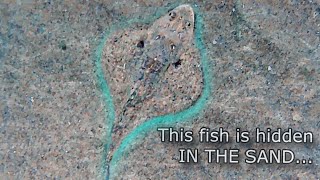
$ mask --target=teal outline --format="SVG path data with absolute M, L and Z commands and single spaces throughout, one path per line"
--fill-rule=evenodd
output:
M 104 74 L 102 69 L 101 60 L 102 52 L 109 35 L 120 28 L 125 28 L 135 23 L 150 23 L 158 18 L 162 15 L 169 9 L 173 9 L 173 7 L 177 7 L 177 4 L 172 4 L 171 6 L 163 9 L 158 9 L 153 16 L 147 16 L 150 18 L 145 20 L 137 19 L 132 19 L 123 21 L 107 30 L 98 47 L 95 53 L 95 62 L 98 81 L 100 85 L 107 111 L 106 120 L 106 135 L 101 166 L 102 166 L 101 172 L 100 174 L 107 179 L 112 175 L 111 172 L 116 169 L 117 163 L 126 153 L 128 150 L 130 145 L 138 139 L 145 136 L 151 129 L 156 129 L 157 126 L 171 125 L 175 123 L 188 121 L 200 113 L 200 111 L 204 109 L 206 103 L 210 97 L 212 86 L 212 73 L 207 60 L 207 51 L 202 39 L 203 25 L 203 19 L 196 5 L 192 6 L 195 13 L 195 43 L 200 53 L 202 70 L 204 83 L 203 89 L 200 97 L 193 105 L 188 108 L 177 113 L 171 113 L 166 115 L 155 117 L 141 124 L 130 132 L 122 141 L 119 147 L 114 151 L 112 159 L 110 163 L 106 162 L 106 156 L 109 151 L 111 143 L 112 128 L 115 118 L 115 110 L 110 89 L 104 77 Z M 109 171 L 105 171 L 109 168 Z

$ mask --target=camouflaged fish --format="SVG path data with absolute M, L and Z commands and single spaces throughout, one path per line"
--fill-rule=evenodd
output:
M 123 114 L 128 106 L 133 106 L 152 95 L 153 88 L 156 88 L 157 83 L 167 69 L 169 65 L 177 63 L 180 59 L 181 54 L 185 51 L 184 47 L 188 45 L 193 40 L 194 22 L 194 12 L 190 5 L 182 5 L 172 10 L 166 15 L 155 21 L 153 25 L 148 30 L 147 38 L 139 41 L 137 45 L 141 50 L 136 53 L 133 62 L 134 64 L 127 67 L 131 69 L 134 68 L 138 69 L 137 75 L 135 77 L 135 84 L 125 105 L 123 108 Z
M 201 93 L 203 85 L 203 79 L 200 64 L 200 55 L 194 44 L 194 29 L 195 19 L 193 10 L 190 5 L 182 5 L 171 10 L 155 21 L 151 25 L 145 24 L 132 24 L 127 28 L 120 29 L 111 34 L 106 41 L 102 54 L 102 66 L 104 74 L 110 88 L 115 108 L 115 118 L 112 129 L 112 142 L 108 156 L 108 160 L 112 158 L 113 151 L 118 147 L 125 136 L 136 127 L 153 117 L 179 111 L 186 108 L 196 101 Z

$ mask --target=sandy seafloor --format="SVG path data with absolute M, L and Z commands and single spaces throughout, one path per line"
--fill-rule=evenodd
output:
M 314 142 L 306 144 L 258 144 L 253 143 L 239 144 L 234 142 L 227 144 L 209 144 L 211 148 L 218 147 L 246 149 L 253 148 L 287 148 L 293 150 L 298 158 L 312 158 L 313 163 L 308 165 L 295 164 L 285 165 L 248 165 L 243 162 L 235 165 L 201 163 L 189 165 L 181 165 L 175 159 L 179 148 L 191 145 L 164 144 L 159 141 L 159 134 L 155 130 L 148 136 L 118 164 L 118 169 L 112 176 L 117 179 L 162 179 L 166 178 L 177 179 L 320 179 L 320 147 L 319 143 L 320 125 L 320 1 L 287 1 L 200 1 L 182 1 L 177 4 L 188 3 L 198 8 L 204 21 L 202 35 L 207 54 L 207 60 L 212 71 L 212 91 L 205 107 L 201 112 L 199 117 L 175 126 L 197 130 L 203 126 L 214 128 L 223 127 L 234 134 L 236 127 L 252 132 L 257 128 L 291 128 L 298 131 L 312 131 L 314 136 Z M 145 1 L 141 0 L 127 1 L 110 1 L 68 0 L 64 1 L 2 0 L 0 4 L 0 106 L 1 110 L 0 123 L 0 179 L 102 179 L 101 166 L 106 129 L 106 109 L 95 71 L 94 52 L 104 34 L 106 29 L 124 19 L 151 16 L 158 9 L 165 9 L 176 1 Z M 194 143 L 192 146 L 202 149 L 204 145 Z

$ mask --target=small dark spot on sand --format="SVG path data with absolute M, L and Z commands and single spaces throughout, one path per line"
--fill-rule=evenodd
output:
M 180 58 L 177 62 L 173 63 L 174 67 L 177 68 L 181 65 L 181 60 Z
M 144 48 L 144 40 L 143 42 L 142 40 L 138 42 L 137 47 L 140 48 Z
M 66 50 L 67 48 L 65 41 L 61 41 L 59 45 L 59 48 L 63 49 L 61 50 Z

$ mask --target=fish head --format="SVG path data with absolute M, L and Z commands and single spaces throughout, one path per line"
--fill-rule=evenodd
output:
M 185 4 L 177 7 L 171 10 L 157 20 L 155 22 L 150 28 L 149 35 L 149 41 L 151 45 L 160 46 L 158 45 L 163 44 L 167 49 L 172 52 L 171 58 L 175 59 L 183 53 L 184 49 L 189 46 L 194 38 L 194 33 L 195 17 L 193 9 L 189 4 Z

